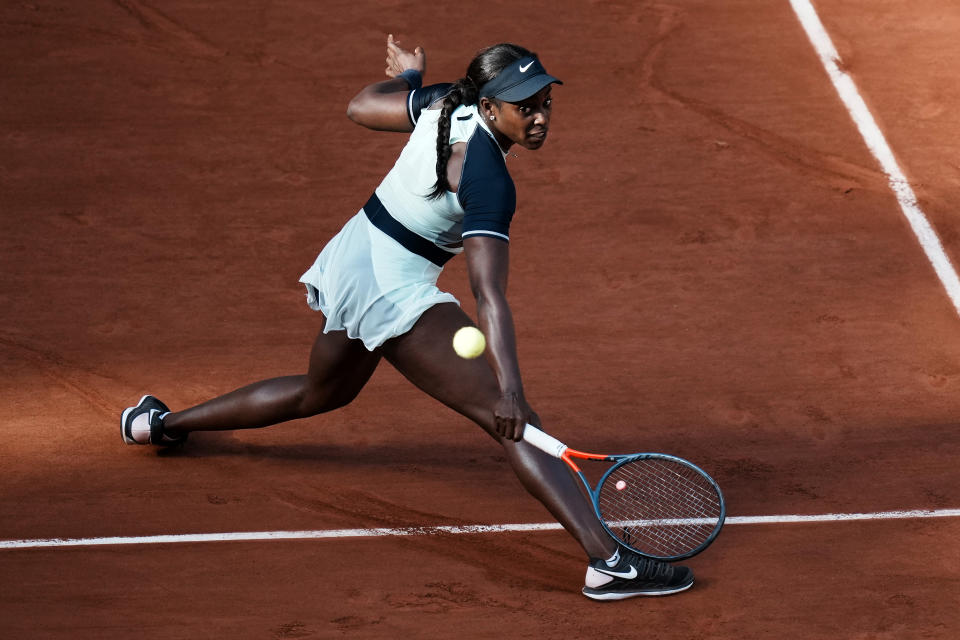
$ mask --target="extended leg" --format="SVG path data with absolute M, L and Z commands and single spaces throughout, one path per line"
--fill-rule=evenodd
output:
M 381 358 L 379 351 L 369 352 L 359 340 L 350 340 L 342 330 L 327 334 L 319 333 L 311 352 L 307 374 L 274 378 L 254 383 L 186 410 L 169 414 L 164 420 L 164 430 L 174 435 L 191 431 L 254 428 L 262 427 L 293 419 L 307 417 L 343 406 L 353 400 L 371 376 Z
M 562 461 L 547 455 L 525 443 L 503 440 L 496 434 L 492 410 L 499 396 L 499 389 L 493 370 L 483 358 L 465 360 L 457 356 L 451 348 L 452 336 L 458 328 L 472 323 L 468 316 L 455 304 L 440 304 L 427 311 L 410 332 L 383 345 L 383 356 L 417 386 L 448 406 L 478 423 L 504 447 L 509 461 L 526 489 L 544 504 L 553 515 L 578 541 L 591 558 L 607 558 L 614 554 L 618 546 L 602 527 L 577 482 Z

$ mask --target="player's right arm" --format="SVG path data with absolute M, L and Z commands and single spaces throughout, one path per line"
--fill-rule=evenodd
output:
M 513 317 L 506 295 L 509 264 L 509 243 L 500 239 L 482 236 L 464 237 L 464 248 L 470 285 L 477 302 L 478 323 L 487 340 L 488 351 L 500 388 L 500 399 L 493 409 L 497 433 L 502 437 L 516 441 L 521 439 L 525 425 L 529 423 L 540 425 L 540 419 L 529 405 L 525 397 L 518 361 Z

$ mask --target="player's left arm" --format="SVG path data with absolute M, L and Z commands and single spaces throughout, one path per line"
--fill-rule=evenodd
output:
M 421 79 L 426 70 L 426 57 L 422 48 L 418 46 L 412 52 L 402 49 L 390 34 L 387 41 L 386 74 L 389 79 L 367 85 L 348 104 L 347 115 L 351 120 L 368 128 L 378 130 L 408 132 L 412 131 L 414 126 L 408 113 L 408 98 L 411 90 L 421 88 L 411 83 L 410 78 L 416 79 L 418 75 Z M 406 77 L 402 76 L 406 72 L 412 72 Z
M 488 352 L 499 383 L 501 396 L 494 410 L 497 431 L 504 438 L 520 440 L 526 423 L 539 424 L 540 420 L 527 402 L 524 392 L 517 355 L 515 331 L 512 313 L 506 295 L 509 266 L 509 243 L 501 238 L 477 235 L 464 238 L 463 242 L 470 285 L 477 302 L 478 323 L 487 340 Z

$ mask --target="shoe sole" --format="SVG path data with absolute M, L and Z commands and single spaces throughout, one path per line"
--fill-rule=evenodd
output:
M 127 435 L 127 419 L 130 414 L 141 406 L 150 395 L 151 394 L 145 394 L 137 404 L 124 410 L 121 417 L 121 433 L 122 439 L 125 444 L 131 445 L 142 444 Z
M 654 591 L 629 592 L 608 592 L 588 591 L 589 587 L 584 587 L 582 590 L 583 595 L 593 600 L 604 601 L 620 600 L 635 597 L 651 597 L 666 596 L 682 592 L 689 589 L 693 586 L 694 582 L 692 579 L 688 584 L 682 585 L 671 589 Z

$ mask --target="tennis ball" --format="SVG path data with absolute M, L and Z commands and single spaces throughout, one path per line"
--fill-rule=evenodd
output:
M 472 359 L 481 355 L 485 349 L 486 345 L 486 341 L 483 333 L 476 328 L 471 326 L 461 327 L 454 335 L 453 340 L 453 347 L 456 353 L 461 357 L 467 359 Z

